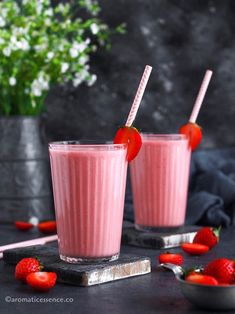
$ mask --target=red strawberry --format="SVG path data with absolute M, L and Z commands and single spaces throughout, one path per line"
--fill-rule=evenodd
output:
M 36 290 L 41 291 L 46 291 L 50 289 L 55 285 L 57 277 L 56 273 L 52 272 L 35 272 L 29 274 L 26 279 L 28 284 L 29 285 Z
M 129 162 L 133 160 L 137 155 L 141 147 L 142 143 L 142 139 L 140 134 L 136 128 L 132 127 L 122 126 L 124 127 L 119 128 L 117 132 L 116 133 L 114 140 L 114 144 L 121 144 L 125 143 L 128 144 L 127 151 L 127 159 Z
M 197 243 L 207 245 L 210 249 L 214 247 L 219 241 L 219 235 L 221 227 L 218 228 L 204 227 L 197 232 L 194 238 L 193 243 Z
M 183 258 L 181 254 L 177 254 L 166 252 L 167 253 L 163 253 L 159 255 L 159 263 L 171 263 L 177 265 L 182 265 L 183 263 Z
M 218 285 L 218 282 L 214 277 L 201 274 L 193 273 L 194 274 L 190 274 L 184 279 L 188 282 L 190 282 L 205 285 Z
M 191 255 L 201 255 L 207 252 L 208 252 L 209 248 L 208 246 L 202 244 L 194 243 L 183 243 L 181 246 L 181 247 L 183 250 L 185 252 Z
M 191 147 L 192 151 L 194 151 L 200 143 L 202 139 L 202 134 L 201 127 L 195 123 L 188 122 L 188 123 L 180 127 L 179 132 L 181 134 L 185 134 L 189 139 L 189 143 Z
M 204 269 L 203 274 L 215 277 L 218 281 L 219 283 L 224 284 L 230 284 L 234 282 L 235 278 L 235 262 L 232 260 L 224 258 L 220 258 L 214 260 L 207 265 Z
M 38 260 L 34 258 L 24 258 L 18 262 L 15 269 L 15 278 L 17 279 L 25 282 L 26 280 L 27 275 L 33 272 L 37 272 L 41 270 L 42 268 L 42 266 Z
M 30 229 L 34 227 L 35 226 L 31 223 L 22 221 L 15 221 L 15 227 L 19 230 L 21 230 L 25 231 Z
M 40 232 L 45 233 L 52 233 L 56 232 L 56 221 L 44 221 L 46 222 L 42 222 L 38 224 L 38 228 Z

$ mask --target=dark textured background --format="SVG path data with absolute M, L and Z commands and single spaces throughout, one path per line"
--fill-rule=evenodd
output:
M 127 22 L 127 35 L 114 35 L 112 51 L 103 51 L 92 58 L 92 71 L 98 75 L 98 82 L 91 88 L 81 86 L 76 89 L 70 87 L 56 88 L 51 92 L 47 99 L 48 112 L 45 116 L 48 140 L 71 139 L 85 139 L 104 138 L 111 139 L 118 126 L 124 123 L 126 118 L 145 65 L 149 64 L 153 66 L 153 70 L 135 125 L 143 131 L 162 132 L 176 132 L 179 126 L 187 120 L 191 111 L 193 103 L 205 71 L 209 67 L 214 73 L 198 122 L 204 128 L 204 137 L 201 147 L 216 147 L 231 146 L 235 144 L 234 102 L 235 96 L 235 73 L 234 69 L 235 61 L 235 0 L 217 0 L 213 1 L 201 0 L 101 0 L 102 16 L 109 25 L 114 26 L 123 22 Z

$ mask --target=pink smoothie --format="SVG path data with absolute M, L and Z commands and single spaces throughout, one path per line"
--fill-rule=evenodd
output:
M 140 151 L 137 157 L 130 163 L 131 179 L 133 196 L 135 215 L 135 223 L 137 228 L 172 227 L 183 225 L 185 220 L 189 173 L 191 150 L 188 145 L 188 141 L 184 135 L 166 135 L 142 134 L 143 143 Z
M 90 259 L 110 257 L 119 254 L 121 238 L 127 166 L 125 145 L 70 145 L 61 145 L 54 143 L 49 145 L 55 208 L 59 242 L 59 249 L 62 259 L 73 262 L 77 259 Z

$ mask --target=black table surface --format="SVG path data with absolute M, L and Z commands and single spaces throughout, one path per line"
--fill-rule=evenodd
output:
M 0 259 L 0 314 L 15 314 L 38 313 L 42 314 L 42 310 L 46 313 L 74 313 L 91 314 L 95 313 L 110 314 L 110 313 L 119 314 L 162 313 L 161 314 L 174 312 L 176 314 L 193 313 L 216 313 L 201 310 L 196 308 L 187 301 L 180 292 L 179 287 L 172 273 L 168 271 L 158 270 L 156 257 L 163 251 L 158 250 L 144 249 L 128 246 L 122 246 L 122 252 L 126 253 L 149 256 L 152 260 L 152 273 L 145 275 L 90 287 L 77 287 L 58 283 L 54 288 L 47 292 L 36 292 L 26 285 L 18 282 L 14 279 L 14 266 L 6 264 Z M 206 255 L 199 257 L 188 256 L 184 254 L 186 267 L 197 265 L 203 265 L 214 258 L 221 257 L 235 258 L 235 228 L 223 229 L 219 245 L 210 251 Z M 35 231 L 23 232 L 17 231 L 14 226 L 0 224 L 0 245 L 18 241 L 21 241 L 40 236 Z M 167 251 L 176 252 L 181 252 L 180 248 L 176 248 Z

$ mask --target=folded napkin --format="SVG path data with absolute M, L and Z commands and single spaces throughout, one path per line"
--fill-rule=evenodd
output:
M 203 150 L 193 153 L 191 162 L 189 190 L 186 220 L 186 224 L 193 224 L 219 226 L 220 225 L 224 226 L 235 225 L 235 148 L 228 149 L 219 149 Z M 133 221 L 133 209 L 130 185 L 128 180 L 125 204 L 125 219 Z

